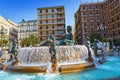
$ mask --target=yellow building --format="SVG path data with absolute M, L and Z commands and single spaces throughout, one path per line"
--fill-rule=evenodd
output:
M 5 31 L 3 32 L 5 32 L 2 36 L 0 33 L 0 41 L 4 42 L 3 41 L 3 40 L 7 40 L 9 42 L 14 39 L 15 40 L 16 39 L 17 41 L 17 24 L 16 24 L 12 21 L 8 19 L 6 19 L 1 16 L 0 17 L 0 32 L 1 34 L 1 30 L 3 27 Z M 4 48 L 5 45 L 3 44 L 0 45 L 1 46 Z
M 6 30 L 5 36 L 9 36 L 9 30 L 10 30 L 9 23 L 7 20 L 3 18 L 2 16 L 0 16 L 0 31 L 3 26 Z M 0 36 L 1 36 L 1 35 Z M 0 37 L 1 38 L 1 37 Z

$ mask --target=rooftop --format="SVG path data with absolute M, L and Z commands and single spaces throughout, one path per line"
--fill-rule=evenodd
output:
M 64 6 L 53 6 L 51 7 L 45 7 L 37 8 L 37 10 L 42 9 L 46 9 L 57 8 L 62 8 L 60 7 L 64 8 Z

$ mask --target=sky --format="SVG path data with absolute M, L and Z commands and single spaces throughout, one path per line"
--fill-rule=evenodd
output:
M 67 25 L 71 25 L 73 26 L 75 22 L 74 15 L 77 10 L 78 10 L 79 6 L 81 3 L 92 2 L 92 0 L 0 0 L 0 15 L 4 17 L 5 18 L 9 19 L 15 22 L 16 23 L 21 22 L 22 19 L 29 20 L 37 19 L 37 8 L 45 7 L 60 6 L 64 6 L 65 8 L 65 17 L 66 27 Z M 98 0 L 93 0 L 93 2 L 94 2 L 98 1 Z M 100 0 L 99 1 L 103 1 L 104 0 Z

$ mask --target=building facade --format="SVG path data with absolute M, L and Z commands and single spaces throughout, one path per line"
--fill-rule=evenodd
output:
M 120 39 L 120 0 L 106 0 L 105 5 L 104 3 L 104 8 L 102 9 L 106 8 L 107 9 L 106 12 L 106 20 L 107 18 L 106 22 L 107 20 L 106 24 L 107 28 L 108 28 L 108 32 L 109 36 L 108 37 L 112 39 Z
M 7 49 L 8 47 L 7 46 L 11 40 L 12 42 L 13 38 L 15 40 L 17 40 L 17 31 L 18 27 L 17 29 L 17 24 L 12 21 L 9 19 L 5 19 L 4 17 L 0 16 L 0 33 L 2 32 L 2 28 L 4 28 L 5 32 L 4 30 L 5 33 L 1 35 L 1 33 L 0 36 L 0 41 L 2 41 L 3 44 L 0 46 L 1 47 L 2 45 L 3 49 Z M 6 46 L 3 42 L 5 40 L 7 40 L 8 44 L 7 42 Z
M 75 36 L 75 40 L 78 44 L 82 44 L 86 38 L 86 37 L 91 35 L 92 32 L 96 32 L 98 34 L 102 37 L 104 38 L 105 37 L 109 38 L 116 39 L 120 38 L 120 0 L 105 0 L 104 2 L 94 3 L 81 4 L 79 8 L 75 14 L 75 30 L 76 28 Z
M 11 41 L 16 40 L 17 42 L 18 34 L 18 25 L 14 23 L 14 22 L 9 19 L 7 19 L 7 20 L 10 25 L 9 28 L 10 26 L 10 31 L 9 32 L 10 36 L 9 37 L 9 41 Z
M 27 20 L 29 21 L 22 20 L 22 22 L 19 22 L 18 25 L 18 41 L 20 46 L 21 39 L 22 40 L 29 37 L 29 35 L 30 35 L 34 34 L 36 37 L 38 33 L 37 20 Z
M 82 41 L 85 41 L 85 39 L 88 35 L 89 37 L 92 32 L 96 32 L 99 26 L 101 26 L 102 22 L 101 23 L 102 17 L 101 19 L 102 13 L 102 4 L 104 3 L 95 3 L 91 4 L 81 4 L 78 11 L 75 13 L 75 24 L 76 34 L 75 32 L 76 36 L 75 34 L 76 38 L 75 36 L 75 41 L 78 41 L 76 42 L 80 44 L 84 42 Z
M 64 7 L 62 6 L 56 6 L 58 7 L 53 7 L 39 8 L 37 10 L 38 16 L 37 14 L 38 18 L 37 16 L 38 24 L 38 35 L 41 41 L 46 39 L 51 35 L 49 34 L 53 34 L 57 37 L 61 37 L 65 35 L 66 34 L 65 29 L 65 14 Z

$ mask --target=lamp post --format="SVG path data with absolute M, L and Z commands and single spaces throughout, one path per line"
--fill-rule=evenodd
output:
M 103 24 L 105 23 L 101 24 L 102 25 L 98 27 L 97 30 L 97 31 L 101 32 L 101 36 L 103 37 L 107 36 L 104 34 L 106 30 L 106 26 Z
M 2 25 L 1 28 L 0 32 L 1 36 L 1 52 L 3 49 L 3 37 L 6 32 L 6 30 Z

